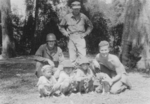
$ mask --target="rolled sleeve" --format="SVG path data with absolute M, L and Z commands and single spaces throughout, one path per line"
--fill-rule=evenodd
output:
M 86 32 L 88 36 L 90 34 L 93 28 L 93 24 L 92 23 L 87 16 L 84 15 L 85 23 L 88 27 Z
M 61 26 L 65 26 L 67 24 L 66 17 L 66 16 L 61 20 L 60 25 Z
M 61 33 L 65 36 L 67 35 L 67 30 L 66 32 L 65 26 L 67 25 L 67 21 L 65 16 L 61 21 L 59 25 L 59 29 Z
M 35 55 L 38 56 L 42 56 L 43 50 L 43 46 L 40 46 L 36 52 Z

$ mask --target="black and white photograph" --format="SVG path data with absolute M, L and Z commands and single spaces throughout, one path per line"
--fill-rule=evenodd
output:
M 0 0 L 0 104 L 150 104 L 150 0 Z

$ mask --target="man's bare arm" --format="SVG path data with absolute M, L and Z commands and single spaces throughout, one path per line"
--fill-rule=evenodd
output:
M 93 24 L 92 23 L 86 15 L 85 17 L 85 21 L 88 26 L 86 31 L 85 34 L 88 35 L 90 34 L 93 29 Z
M 114 65 L 116 73 L 117 73 L 117 75 L 111 79 L 111 84 L 112 84 L 120 80 L 123 72 L 124 72 L 124 68 L 123 70 L 124 67 L 122 67 L 122 63 L 120 61 L 117 57 L 115 58 L 114 56 L 113 60 L 110 61 L 112 65 Z
M 47 58 L 35 55 L 31 56 L 31 58 L 32 60 L 41 62 L 46 63 L 46 62 L 52 66 L 55 66 L 53 61 Z

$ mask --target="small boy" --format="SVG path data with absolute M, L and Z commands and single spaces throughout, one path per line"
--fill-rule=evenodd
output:
M 79 68 L 75 71 L 77 71 L 75 79 L 76 80 L 78 84 L 77 83 L 77 88 L 79 92 L 80 93 L 85 92 L 86 93 L 90 91 L 91 91 L 95 90 L 93 89 L 94 87 L 93 86 L 93 82 L 92 77 L 93 79 L 94 75 L 92 71 L 89 66 L 89 60 L 85 57 L 83 58 L 79 60 L 78 59 Z
M 43 66 L 41 70 L 42 71 L 42 75 L 43 76 L 39 77 L 37 85 L 38 86 L 38 90 L 40 94 L 40 97 L 45 97 L 50 95 L 54 84 L 56 83 L 56 80 L 54 76 L 53 78 L 53 67 L 50 66 L 50 65 L 47 65 Z
M 107 80 L 111 80 L 111 78 L 105 73 L 101 72 L 96 74 L 96 79 L 97 79 L 99 84 L 96 89 L 96 92 L 100 93 L 101 92 L 103 93 L 101 94 L 110 93 L 110 86 L 109 82 L 105 81 L 107 78 Z
M 64 66 L 63 71 L 60 72 L 58 81 L 57 82 L 54 86 L 53 88 L 53 92 L 55 92 L 59 90 L 61 94 L 61 96 L 65 96 L 66 94 L 70 94 L 71 91 L 73 86 L 72 85 L 74 81 L 73 80 L 74 76 L 74 72 L 73 71 L 74 67 L 72 63 L 70 62 L 72 61 L 66 60 L 63 62 L 63 68 Z

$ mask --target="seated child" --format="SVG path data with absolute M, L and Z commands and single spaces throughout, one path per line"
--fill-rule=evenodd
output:
M 96 88 L 96 92 L 100 93 L 101 91 L 102 93 L 103 94 L 111 92 L 110 91 L 110 86 L 108 82 L 104 80 L 106 79 L 111 80 L 111 79 L 106 73 L 100 72 L 101 73 L 96 73 L 96 79 L 97 79 L 99 84 L 98 85 Z
M 62 96 L 63 96 L 70 93 L 72 89 L 72 86 L 71 86 L 73 82 L 74 73 L 73 72 L 74 67 L 72 63 L 68 60 L 65 60 L 63 63 L 63 68 L 64 66 L 63 71 L 60 72 L 58 81 L 57 82 L 54 86 L 53 88 L 53 92 L 55 92 L 59 90 Z
M 79 68 L 75 71 L 77 72 L 75 78 L 75 79 L 77 82 L 78 83 L 76 87 L 78 88 L 76 89 L 80 92 L 79 93 L 85 92 L 86 93 L 90 91 L 91 91 L 95 90 L 93 89 L 94 87 L 93 86 L 93 82 L 92 77 L 93 79 L 94 75 L 92 71 L 89 66 L 89 61 L 86 57 L 84 58 L 83 58 L 78 61 L 79 65 Z
M 52 72 L 53 69 L 54 68 L 49 65 L 44 65 L 46 66 L 43 66 L 41 70 L 42 71 L 42 75 L 43 76 L 39 77 L 37 85 L 38 86 L 38 90 L 40 94 L 40 97 L 45 97 L 50 95 L 54 84 L 56 83 L 56 80 L 53 76 L 53 70 Z

